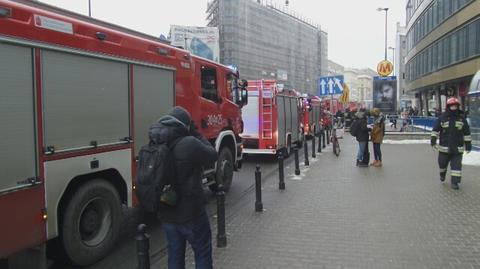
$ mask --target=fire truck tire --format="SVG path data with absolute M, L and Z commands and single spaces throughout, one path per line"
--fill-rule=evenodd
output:
M 61 223 L 59 240 L 63 248 L 65 261 L 78 266 L 84 266 L 92 264 L 104 257 L 110 250 L 113 246 L 119 234 L 121 218 L 121 204 L 119 195 L 115 188 L 109 183 L 101 179 L 95 179 L 76 190 L 65 209 Z
M 216 179 L 216 183 L 209 186 L 210 190 L 214 192 L 217 190 L 218 184 L 222 184 L 224 192 L 228 192 L 231 186 L 232 182 L 234 167 L 233 155 L 228 147 L 223 147 L 220 151 L 217 164 Z

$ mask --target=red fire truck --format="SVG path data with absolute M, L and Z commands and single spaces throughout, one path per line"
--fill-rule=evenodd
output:
M 321 117 L 322 108 L 321 103 L 321 99 L 316 96 L 311 97 L 305 97 L 303 100 L 304 107 L 303 110 L 303 121 L 301 125 L 303 128 L 304 135 L 308 137 L 315 135 L 320 131 Z
M 148 142 L 148 126 L 177 104 L 189 110 L 198 128 L 215 146 L 219 153 L 219 160 L 215 167 L 206 168 L 206 178 L 223 182 L 227 189 L 230 185 L 233 171 L 239 166 L 242 154 L 240 133 L 242 129 L 241 107 L 246 99 L 246 89 L 241 87 L 237 72 L 223 65 L 190 55 L 187 51 L 170 46 L 153 37 L 101 21 L 33 1 L 15 1 L 0 0 L 0 124 L 2 131 L 0 162 L 0 259 L 27 248 L 40 245 L 51 239 L 60 247 L 69 262 L 79 265 L 91 264 L 106 255 L 114 244 L 120 229 L 121 205 L 136 206 L 135 189 L 135 160 L 139 148 Z
M 281 90 L 275 80 L 253 80 L 248 82 L 248 104 L 243 107 L 243 113 L 244 129 L 241 135 L 244 147 L 243 152 L 249 154 L 276 154 L 282 152 L 289 156 L 291 149 L 294 144 L 301 144 L 302 137 L 300 128 L 302 108 L 302 102 L 297 93 L 292 90 Z

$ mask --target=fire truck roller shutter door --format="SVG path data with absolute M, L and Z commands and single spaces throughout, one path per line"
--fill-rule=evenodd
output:
M 128 68 L 127 64 L 101 59 L 51 51 L 42 51 L 44 106 L 45 146 L 54 146 L 56 150 L 62 150 L 90 146 L 91 141 L 96 141 L 98 145 L 118 142 L 130 135 L 129 128 L 129 95 Z
M 292 122 L 291 126 L 292 140 L 292 145 L 298 141 L 299 139 L 299 122 L 300 120 L 298 115 L 297 102 L 297 98 L 291 96 L 290 101 L 291 121 Z
M 148 132 L 150 125 L 158 120 L 161 116 L 166 115 L 175 104 L 175 72 L 172 70 L 134 65 L 133 69 L 134 77 L 134 102 L 135 142 L 135 154 L 138 155 L 139 148 L 148 143 Z
M 278 118 L 277 127 L 278 125 L 277 132 L 277 150 L 285 147 L 286 145 L 285 135 L 286 133 L 286 113 L 285 108 L 286 106 L 285 101 L 285 97 L 280 95 L 277 95 L 276 100 L 278 112 Z
M 38 176 L 37 168 L 35 134 L 35 117 L 32 49 L 25 47 L 0 43 L 0 123 L 2 135 L 0 142 L 1 153 L 0 158 L 0 216 L 2 216 L 0 234 L 0 257 L 4 257 L 19 250 L 37 245 L 45 240 L 45 225 L 41 217 L 41 211 L 45 205 L 44 188 L 43 184 L 29 188 L 24 188 L 30 184 L 26 182 L 19 182 Z

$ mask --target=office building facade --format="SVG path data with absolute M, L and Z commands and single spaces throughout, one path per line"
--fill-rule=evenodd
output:
M 276 79 L 287 87 L 306 93 L 317 94 L 318 77 L 328 73 L 328 34 L 321 30 L 320 26 L 289 11 L 285 7 L 277 6 L 271 2 L 247 0 L 214 0 L 208 3 L 207 12 L 208 26 L 220 28 L 220 61 L 224 64 L 238 66 L 241 76 L 248 79 Z
M 420 111 L 425 115 L 431 114 L 435 108 L 444 111 L 446 100 L 450 96 L 457 96 L 465 106 L 468 86 L 475 72 L 480 69 L 480 0 L 409 0 L 406 7 L 407 17 L 406 54 L 405 58 L 406 90 L 410 93 L 415 95 Z

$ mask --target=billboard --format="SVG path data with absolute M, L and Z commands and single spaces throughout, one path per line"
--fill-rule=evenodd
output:
M 198 56 L 204 58 L 214 61 L 219 62 L 219 33 L 218 28 L 214 27 L 201 27 L 187 26 L 171 25 L 170 32 L 171 45 L 185 48 L 193 54 Z
M 382 77 L 376 76 L 378 77 L 374 77 L 373 84 L 373 107 L 379 108 L 383 112 L 396 112 L 397 102 L 397 81 L 396 76 Z

